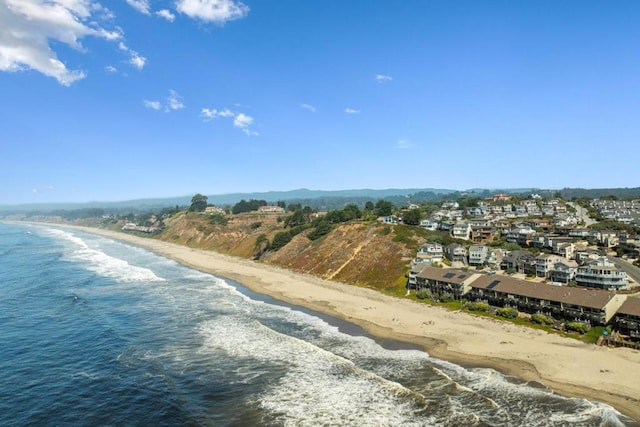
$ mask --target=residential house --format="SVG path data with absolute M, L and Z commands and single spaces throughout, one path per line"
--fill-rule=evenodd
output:
M 601 255 L 600 255 L 599 251 L 595 250 L 582 248 L 574 252 L 574 258 L 578 264 L 582 265 L 586 265 L 590 262 L 601 259 Z
M 505 255 L 500 265 L 501 270 L 510 270 L 529 275 L 536 275 L 536 265 L 535 256 L 529 252 L 523 251 L 513 251 Z
M 450 232 L 450 231 L 452 227 L 452 223 L 449 221 L 444 220 L 439 222 L 439 229 L 442 231 L 446 232 Z
M 555 263 L 550 273 L 550 277 L 551 281 L 555 283 L 559 283 L 568 284 L 574 281 L 577 273 L 578 264 L 572 260 L 562 260 Z
M 470 289 L 465 298 L 471 301 L 483 301 L 495 306 L 518 308 L 519 311 L 533 314 L 542 313 L 557 318 L 587 322 L 598 325 L 603 325 L 611 320 L 624 301 L 625 297 L 614 292 L 556 286 L 517 279 L 508 276 L 494 275 L 483 275 L 468 285 Z
M 420 226 L 421 227 L 428 230 L 433 231 L 437 230 L 438 226 L 438 222 L 434 220 L 430 219 L 425 219 L 421 221 Z
M 594 234 L 595 239 L 598 245 L 606 247 L 612 247 L 618 245 L 619 240 L 618 236 L 618 232 L 614 230 L 597 230 Z
M 387 216 L 377 217 L 377 221 L 383 224 L 396 224 L 400 221 L 398 217 L 394 215 L 391 215 Z
M 225 213 L 224 209 L 214 206 L 206 206 L 204 212 L 206 214 L 225 214 Z
M 636 297 L 628 297 L 626 300 L 618 310 L 616 314 L 613 322 L 618 332 L 636 341 L 640 341 L 640 298 Z
M 407 287 L 409 289 L 416 289 L 416 283 L 417 285 L 416 277 L 419 273 L 429 266 L 429 263 L 423 262 L 419 262 L 411 264 L 410 270 L 408 274 Z
M 575 245 L 572 241 L 571 243 L 567 242 L 554 242 L 552 249 L 553 253 L 566 259 L 573 259 L 575 250 Z
M 607 257 L 603 257 L 599 260 L 593 261 L 586 265 L 578 268 L 576 276 L 576 283 L 580 286 L 587 287 L 610 290 L 614 290 L 625 289 L 628 285 L 628 280 L 626 272 L 617 270 L 616 266 L 605 258 Z
M 538 277 L 549 278 L 555 264 L 560 261 L 560 257 L 554 255 L 542 253 L 535 258 L 536 266 L 536 276 Z
M 469 254 L 469 265 L 474 266 L 482 266 L 486 264 L 489 257 L 489 251 L 487 246 L 483 245 L 471 245 L 468 252 Z
M 446 298 L 452 298 L 458 300 L 470 290 L 469 284 L 482 275 L 458 269 L 444 269 L 432 267 L 426 267 L 421 272 L 416 275 L 416 285 L 418 290 L 427 290 L 435 297 L 439 299 Z
M 416 255 L 417 258 L 426 259 L 431 260 L 431 262 L 442 262 L 444 250 L 442 244 L 435 242 L 428 242 L 420 247 Z
M 261 213 L 285 213 L 285 209 L 280 206 L 276 206 L 268 205 L 266 206 L 259 206 L 258 208 L 258 212 Z
M 464 222 L 459 222 L 454 224 L 451 230 L 452 237 L 459 239 L 468 240 L 470 239 L 471 231 L 471 227 L 468 223 Z
M 491 200 L 495 202 L 502 201 L 507 201 L 512 199 L 513 197 L 507 194 L 501 193 L 491 196 L 486 198 L 486 200 Z
M 471 232 L 470 237 L 472 241 L 477 243 L 482 242 L 489 242 L 494 240 L 495 236 L 495 227 L 488 225 L 471 225 Z
M 459 244 L 453 243 L 452 244 L 445 246 L 445 254 L 446 258 L 453 262 L 461 262 L 467 265 L 467 251 L 465 247 Z

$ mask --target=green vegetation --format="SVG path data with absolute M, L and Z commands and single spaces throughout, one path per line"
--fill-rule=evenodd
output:
M 470 302 L 466 304 L 465 303 L 464 307 L 466 310 L 474 312 L 489 312 L 489 304 L 481 302 Z
M 209 221 L 210 224 L 217 225 L 227 225 L 228 221 L 228 220 L 224 215 L 217 213 L 211 215 Z
M 550 317 L 542 314 L 537 313 L 539 314 L 533 314 L 531 317 L 531 321 L 534 323 L 542 325 L 549 325 L 549 326 L 554 324 L 554 320 Z
M 422 213 L 421 215 L 420 209 L 411 209 L 409 210 L 403 214 L 403 222 L 404 224 L 416 226 L 419 225 L 422 218 Z
M 276 251 L 283 247 L 287 244 L 298 234 L 308 228 L 308 225 L 299 225 L 288 230 L 276 233 L 271 242 L 270 249 Z
M 416 297 L 419 299 L 431 298 L 431 295 L 429 291 L 425 290 L 418 290 L 416 293 Z
M 191 202 L 189 209 L 190 212 L 203 212 L 207 206 L 207 200 L 208 200 L 207 196 L 197 193 L 192 197 Z
M 260 206 L 266 206 L 268 203 L 264 200 L 258 200 L 252 199 L 246 202 L 243 198 L 242 200 L 234 205 L 232 209 L 232 214 L 237 214 L 246 212 L 257 211 Z
M 512 319 L 517 318 L 519 313 L 517 309 L 508 307 L 502 307 L 504 308 L 499 308 L 496 310 L 496 314 L 501 317 Z
M 378 216 L 387 216 L 392 215 L 395 208 L 394 204 L 392 202 L 385 200 L 380 199 L 375 205 L 375 214 Z
M 585 334 L 589 331 L 590 327 L 584 323 L 580 322 L 567 322 L 569 323 L 565 323 L 565 328 L 569 331 L 577 332 L 581 334 Z
M 260 228 L 262 226 L 262 222 L 254 222 L 250 224 L 250 229 L 254 230 Z
M 395 235 L 392 240 L 398 243 L 403 243 L 409 246 L 416 246 L 416 242 L 414 239 L 415 233 L 414 235 L 414 230 L 411 226 L 403 225 L 397 224 L 399 225 L 395 225 L 393 229 L 395 233 Z

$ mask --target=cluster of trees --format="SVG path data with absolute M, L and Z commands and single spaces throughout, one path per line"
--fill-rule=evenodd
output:
M 267 206 L 267 201 L 263 200 L 250 199 L 249 201 L 242 199 L 241 201 L 235 204 L 232 208 L 232 213 L 237 214 L 246 212 L 257 211 L 259 207 L 263 206 Z

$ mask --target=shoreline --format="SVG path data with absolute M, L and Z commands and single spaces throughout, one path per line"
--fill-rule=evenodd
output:
M 242 258 L 105 229 L 58 224 L 35 223 L 33 225 L 72 228 L 142 247 L 194 269 L 234 280 L 253 292 L 263 294 L 292 305 L 307 308 L 357 325 L 375 338 L 395 340 L 417 346 L 436 358 L 465 366 L 492 368 L 504 374 L 544 385 L 558 394 L 568 397 L 584 398 L 609 404 L 621 413 L 640 423 L 640 351 L 623 348 L 600 347 L 564 337 L 508 323 L 389 296 L 373 290 L 331 281 Z

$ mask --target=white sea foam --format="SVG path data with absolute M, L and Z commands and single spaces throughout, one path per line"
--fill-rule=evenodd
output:
M 112 278 L 119 282 L 164 281 L 164 279 L 154 274 L 150 269 L 129 264 L 127 261 L 113 257 L 97 249 L 92 248 L 81 238 L 67 231 L 56 229 L 50 229 L 49 232 L 54 236 L 72 243 L 74 250 L 66 254 L 69 260 L 83 262 L 87 268 L 101 276 Z
M 234 359 L 256 359 L 264 364 L 279 366 L 286 372 L 277 382 L 271 385 L 259 399 L 259 405 L 275 414 L 282 414 L 281 422 L 285 424 L 313 425 L 360 424 L 366 418 L 371 425 L 398 425 L 425 424 L 425 419 L 416 420 L 415 413 L 427 404 L 427 398 L 394 382 L 389 381 L 373 373 L 359 368 L 351 361 L 299 339 L 273 331 L 258 322 L 235 316 L 227 316 L 203 323 L 200 329 L 205 338 L 205 345 L 225 352 Z

